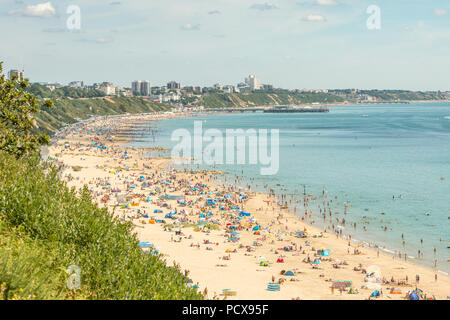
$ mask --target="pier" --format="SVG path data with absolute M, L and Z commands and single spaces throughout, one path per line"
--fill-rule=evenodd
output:
M 330 109 L 322 107 L 318 108 L 302 107 L 304 108 L 273 108 L 264 110 L 264 113 L 316 113 L 314 112 L 325 113 L 330 111 L 328 110 Z
M 277 106 L 272 107 L 254 107 L 232 108 L 215 108 L 207 109 L 203 112 L 226 112 L 230 113 L 239 112 L 254 112 L 275 113 L 302 113 L 319 112 L 323 113 L 325 112 L 329 112 L 329 109 L 325 107 L 293 107 Z

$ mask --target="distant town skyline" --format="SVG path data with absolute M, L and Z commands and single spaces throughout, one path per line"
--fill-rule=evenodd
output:
M 202 86 L 237 84 L 250 74 L 255 74 L 263 83 L 282 88 L 335 89 L 350 88 L 371 89 L 450 90 L 450 15 L 450 2 L 443 0 L 420 1 L 344 0 L 213 0 L 174 0 L 170 2 L 133 0 L 121 1 L 104 0 L 88 1 L 5 0 L 0 10 L 0 28 L 15 31 L 3 33 L 0 45 L 0 61 L 4 61 L 4 72 L 14 69 L 25 70 L 25 76 L 35 82 L 53 82 L 68 83 L 74 81 L 89 83 L 111 82 L 124 87 L 130 87 L 132 82 L 139 79 L 149 80 L 152 86 L 162 86 L 173 80 L 183 85 Z M 380 29 L 369 28 L 369 21 L 374 12 L 367 9 L 371 6 L 379 7 Z M 75 18 L 79 8 L 80 29 Z

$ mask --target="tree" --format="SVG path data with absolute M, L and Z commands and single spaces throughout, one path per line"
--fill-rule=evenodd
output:
M 45 99 L 41 104 L 33 94 L 25 91 L 26 88 L 30 86 L 27 79 L 21 79 L 17 77 L 7 80 L 3 72 L 3 62 L 0 61 L 0 147 L 0 151 L 5 151 L 16 156 L 17 158 L 35 153 L 39 150 L 41 146 L 49 143 L 51 139 L 45 134 L 35 134 L 31 131 L 35 125 L 34 115 L 42 108 L 53 108 L 53 101 Z

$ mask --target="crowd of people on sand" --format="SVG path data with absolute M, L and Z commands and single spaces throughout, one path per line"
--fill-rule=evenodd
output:
M 147 227 L 158 224 L 167 232 L 171 233 L 170 241 L 174 243 L 190 241 L 189 247 L 197 250 L 218 251 L 219 243 L 208 240 L 194 241 L 195 234 L 186 235 L 186 227 L 207 235 L 213 231 L 218 231 L 224 237 L 220 245 L 231 245 L 224 255 L 219 253 L 217 267 L 228 267 L 223 261 L 232 262 L 233 254 L 241 253 L 248 258 L 254 259 L 257 266 L 266 267 L 271 265 L 271 260 L 257 255 L 261 247 L 267 248 L 271 246 L 270 253 L 276 263 L 283 263 L 287 260 L 295 259 L 308 265 L 313 270 L 324 270 L 324 265 L 337 269 L 346 269 L 349 264 L 332 257 L 332 249 L 315 247 L 313 242 L 333 234 L 338 238 L 348 239 L 347 255 L 361 255 L 365 245 L 354 241 L 351 236 L 343 234 L 343 226 L 350 225 L 356 230 L 356 222 L 351 223 L 346 219 L 350 205 L 345 207 L 343 218 L 339 218 L 337 213 L 333 211 L 333 199 L 329 199 L 325 190 L 320 198 L 303 192 L 303 199 L 296 199 L 285 194 L 276 196 L 272 189 L 266 195 L 259 195 L 262 201 L 260 207 L 251 212 L 246 211 L 249 200 L 254 198 L 258 193 L 252 192 L 250 184 L 245 188 L 238 187 L 243 180 L 243 176 L 237 176 L 229 183 L 225 180 L 202 170 L 175 169 L 166 163 L 161 166 L 140 149 L 124 147 L 114 139 L 119 137 L 124 126 L 129 125 L 130 121 L 146 121 L 147 116 L 133 116 L 135 117 L 102 118 L 78 124 L 59 133 L 53 143 L 57 150 L 54 159 L 62 168 L 67 181 L 77 180 L 82 185 L 87 185 L 93 198 L 102 206 L 110 208 L 120 220 L 133 222 L 136 226 Z M 102 162 L 95 167 L 102 174 L 88 177 L 79 174 L 62 160 L 62 156 L 71 154 L 80 157 L 80 165 L 89 157 L 101 158 Z M 328 223 L 322 232 L 313 233 L 306 227 L 300 230 L 290 230 L 288 207 L 305 223 L 315 224 L 313 210 L 317 210 L 323 221 Z M 394 280 L 378 279 L 379 283 L 385 285 L 408 286 L 408 276 L 403 280 Z M 354 266 L 352 270 L 362 274 L 361 283 L 368 282 L 368 275 L 363 265 Z M 288 283 L 298 281 L 297 275 L 302 273 L 296 268 L 293 276 Z M 253 240 L 249 243 L 242 243 L 241 234 Z M 329 283 L 332 279 L 324 273 L 319 276 Z M 277 283 L 284 284 L 286 280 L 283 274 Z M 268 219 L 255 219 L 257 214 Z M 273 283 L 277 281 L 273 275 L 270 279 Z M 301 206 L 305 213 L 297 212 Z M 351 294 L 359 294 L 354 288 Z M 67 143 L 58 144 L 59 140 Z

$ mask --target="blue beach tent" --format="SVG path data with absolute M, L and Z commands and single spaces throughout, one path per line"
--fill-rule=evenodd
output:
M 409 299 L 412 300 L 419 300 L 419 296 L 415 293 L 411 293 L 413 294 L 410 294 Z
M 371 297 L 376 297 L 380 296 L 380 292 L 377 290 L 376 290 L 372 292 Z
M 280 285 L 278 284 L 273 283 L 269 283 L 267 287 L 267 290 L 270 291 L 280 291 Z
M 152 243 L 144 241 L 145 242 L 139 242 L 139 246 L 142 248 L 149 248 L 153 246 Z

